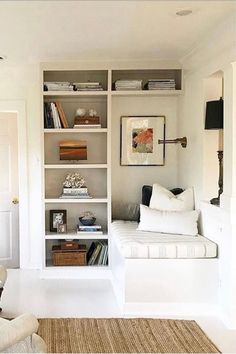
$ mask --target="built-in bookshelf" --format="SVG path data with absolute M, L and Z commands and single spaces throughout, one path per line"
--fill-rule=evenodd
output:
M 43 190 L 44 220 L 44 238 L 43 243 L 44 253 L 43 266 L 44 270 L 55 268 L 68 268 L 68 266 L 60 267 L 53 265 L 52 248 L 67 240 L 73 240 L 86 247 L 87 252 L 93 244 L 109 245 L 109 227 L 111 220 L 110 170 L 110 157 L 108 149 L 110 136 L 110 115 L 109 111 L 110 103 L 108 95 L 109 79 L 109 70 L 43 70 L 42 82 L 67 82 L 71 83 L 82 82 L 99 82 L 103 90 L 97 91 L 48 90 L 43 84 L 42 100 L 44 120 L 43 135 L 43 147 L 44 153 L 43 174 L 44 186 Z M 73 197 L 64 199 L 60 197 L 66 175 L 72 173 L 80 173 L 85 180 L 91 199 L 82 199 Z M 64 160 L 60 159 L 59 147 L 61 141 L 86 141 L 87 158 L 83 160 Z M 59 104 L 63 111 L 68 126 L 64 127 L 61 119 L 61 127 L 48 127 L 45 118 L 45 102 L 49 105 L 52 103 Z M 87 112 L 91 109 L 95 110 L 100 119 L 100 127 L 87 126 L 80 128 L 74 128 L 75 113 L 78 108 L 82 108 Z M 67 218 L 67 232 L 62 234 L 50 231 L 50 214 L 51 210 L 66 210 Z M 96 224 L 100 225 L 102 232 L 77 232 L 77 227 L 80 215 L 87 211 L 93 213 L 96 218 Z M 95 268 L 109 269 L 109 251 L 107 261 L 103 264 L 96 263 L 91 265 L 75 266 L 77 270 L 87 267 L 88 269 Z
M 110 233 L 111 215 L 111 151 L 112 147 L 111 136 L 111 111 L 113 99 L 125 97 L 133 97 L 176 96 L 182 93 L 182 69 L 129 69 L 75 70 L 68 69 L 68 65 L 63 66 L 59 71 L 57 64 L 55 71 L 52 64 L 43 66 L 42 71 L 42 152 L 43 158 L 42 169 L 43 191 L 42 199 L 43 205 L 43 223 L 44 227 L 43 244 L 43 256 L 42 267 L 44 271 L 50 270 L 50 274 L 60 274 L 60 270 L 65 272 L 69 269 L 76 270 L 76 275 L 80 272 L 102 270 L 106 271 L 110 268 L 111 260 L 111 237 Z M 88 251 L 93 242 L 100 242 L 108 245 L 108 264 L 100 266 L 96 264 L 77 267 L 53 266 L 52 255 L 52 247 L 57 245 L 66 240 L 75 240 L 84 245 Z M 63 182 L 67 174 L 79 172 L 84 178 L 90 194 L 93 198 L 87 199 L 69 198 L 65 199 L 60 198 Z M 87 160 L 60 160 L 59 148 L 60 141 L 79 140 L 87 142 Z M 67 122 L 67 127 L 55 128 L 45 127 L 44 110 L 44 103 L 58 102 L 62 108 Z M 100 118 L 100 126 L 95 128 L 89 126 L 81 128 L 73 128 L 74 124 L 75 113 L 78 108 L 82 108 L 87 111 L 91 108 L 95 110 Z M 79 216 L 86 211 L 91 211 L 96 217 L 96 221 L 102 228 L 103 234 L 88 233 L 78 234 L 76 228 Z M 44 82 L 94 83 L 99 82 L 103 90 L 84 90 L 80 91 L 68 90 L 45 90 Z M 50 210 L 67 210 L 67 230 L 65 234 L 50 231 Z M 175 89 L 155 90 L 147 90 L 147 82 L 152 79 L 170 79 L 175 81 Z M 142 90 L 131 90 L 115 91 L 115 84 L 116 80 L 142 80 Z

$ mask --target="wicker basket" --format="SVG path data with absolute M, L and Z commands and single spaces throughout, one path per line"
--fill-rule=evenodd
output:
M 52 253 L 53 266 L 82 266 L 87 265 L 86 254 L 87 253 L 85 249 L 77 250 L 61 250 L 61 246 L 53 246 Z

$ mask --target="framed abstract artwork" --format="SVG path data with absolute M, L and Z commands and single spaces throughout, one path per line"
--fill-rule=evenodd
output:
M 126 166 L 163 166 L 165 162 L 165 144 L 159 144 L 158 140 L 165 140 L 165 116 L 121 116 L 121 148 L 120 161 L 121 165 Z

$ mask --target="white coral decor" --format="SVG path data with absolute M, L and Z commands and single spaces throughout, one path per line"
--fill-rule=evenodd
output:
M 63 187 L 68 188 L 80 188 L 85 186 L 85 181 L 83 177 L 78 173 L 67 174 L 65 181 L 63 183 Z

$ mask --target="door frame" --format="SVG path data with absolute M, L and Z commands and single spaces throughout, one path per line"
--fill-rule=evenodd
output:
M 18 150 L 18 162 L 19 160 L 18 169 L 19 195 L 19 259 L 19 264 L 20 268 L 29 268 L 29 252 L 30 242 L 29 238 L 28 207 L 28 179 L 27 156 L 27 152 L 26 113 L 26 108 L 25 101 L 21 100 L 0 100 L 0 112 L 7 112 L 16 113 L 17 117 Z

